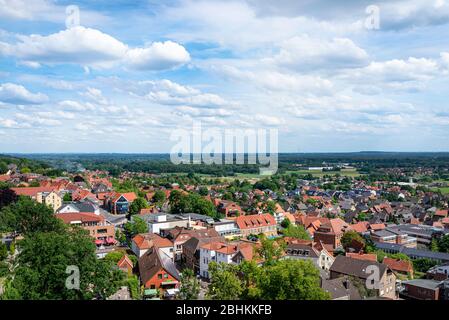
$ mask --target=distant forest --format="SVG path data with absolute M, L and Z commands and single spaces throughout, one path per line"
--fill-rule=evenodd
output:
M 184 164 L 176 165 L 170 162 L 170 154 L 124 154 L 112 153 L 109 154 L 15 154 L 16 157 L 31 159 L 38 161 L 39 165 L 45 164 L 57 169 L 71 171 L 78 171 L 83 169 L 94 170 L 107 170 L 112 175 L 116 176 L 125 171 L 155 173 L 188 173 L 207 174 L 217 176 L 231 176 L 238 173 L 247 174 L 259 174 L 259 165 L 244 165 L 230 164 L 226 165 Z M 297 170 L 308 167 L 323 166 L 332 166 L 346 164 L 354 166 L 362 173 L 372 173 L 380 169 L 397 168 L 414 168 L 421 167 L 432 168 L 438 171 L 446 171 L 449 167 L 449 153 L 419 153 L 397 152 L 358 152 L 354 153 L 279 153 L 279 173 Z

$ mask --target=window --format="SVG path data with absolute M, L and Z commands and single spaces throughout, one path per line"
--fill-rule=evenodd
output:
M 167 279 L 168 278 L 168 274 L 164 274 L 164 278 Z
M 158 274 L 158 279 L 162 279 L 162 274 Z

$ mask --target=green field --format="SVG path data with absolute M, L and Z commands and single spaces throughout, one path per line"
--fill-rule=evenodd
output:
M 438 192 L 438 191 L 442 193 L 443 194 L 449 194 L 449 187 L 439 187 L 437 188 L 431 188 L 432 191 Z
M 340 171 L 328 171 L 324 172 L 320 170 L 298 170 L 286 171 L 286 173 L 295 173 L 303 175 L 308 174 L 312 174 L 312 176 L 317 177 L 322 177 L 325 175 L 334 175 L 339 174 L 342 176 L 353 177 L 357 177 L 361 175 L 356 169 L 344 169 Z

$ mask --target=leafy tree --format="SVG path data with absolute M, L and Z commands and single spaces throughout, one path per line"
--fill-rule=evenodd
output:
M 206 189 L 208 188 L 203 186 L 199 188 L 199 194 L 202 196 L 207 196 L 209 193 L 208 189 Z
M 138 280 L 137 276 L 133 275 L 127 279 L 127 284 L 131 294 L 131 298 L 135 300 L 140 300 L 141 296 L 141 292 L 139 278 Z
M 20 252 L 18 258 L 19 265 L 15 271 L 12 287 L 19 294 L 22 299 L 30 300 L 51 299 L 90 299 L 95 298 L 104 299 L 116 292 L 122 280 L 123 276 L 120 270 L 112 268 L 111 264 L 107 261 L 97 259 L 95 253 L 95 246 L 87 231 L 76 228 L 68 228 L 62 232 L 41 232 L 26 236 L 20 243 Z M 66 280 L 71 273 L 66 273 L 67 268 L 73 266 L 79 269 L 80 285 L 79 290 L 66 288 Z
M 27 167 L 23 167 L 20 171 L 22 171 L 20 172 L 24 174 L 31 173 L 31 169 Z
M 237 273 L 237 266 L 229 264 L 211 262 L 209 265 L 209 272 L 211 276 L 210 284 L 208 288 L 207 297 L 214 300 L 234 300 L 239 299 L 243 290 L 243 285 L 242 281 L 238 278 Z
M 6 163 L 2 162 L 0 162 L 0 174 L 4 174 L 8 172 L 8 168 Z
M 284 228 L 288 228 L 291 224 L 291 221 L 287 218 L 286 218 L 281 222 L 281 226 Z
M 148 208 L 149 206 L 147 202 L 144 198 L 140 197 L 139 197 L 135 199 L 130 206 L 129 210 L 129 214 L 132 215 L 138 214 L 142 208 L 143 209 Z
M 200 284 L 198 280 L 195 276 L 193 270 L 189 269 L 186 269 L 182 271 L 181 276 L 181 286 L 179 295 L 182 300 L 194 300 L 198 299 L 198 297 L 200 290 Z
M 156 203 L 164 203 L 166 200 L 166 193 L 161 190 L 156 190 L 154 194 L 152 200 Z
M 70 193 L 65 193 L 63 197 L 63 201 L 65 202 L 69 202 L 72 201 L 72 197 Z
M 446 235 L 442 237 L 438 240 L 438 251 L 443 252 L 449 253 L 449 235 Z
M 63 223 L 55 217 L 53 211 L 45 205 L 32 200 L 31 198 L 25 197 L 20 197 L 18 201 L 2 209 L 0 213 L 0 231 L 10 232 L 15 231 L 22 235 L 26 235 L 32 233 L 43 232 L 60 231 L 63 227 Z
M 259 283 L 261 290 L 261 299 L 268 300 L 328 300 L 331 296 L 320 288 L 320 279 L 319 270 L 315 267 L 311 261 L 287 259 L 277 261 L 275 264 L 267 266 L 264 270 L 263 274 Z
M 118 251 L 113 251 L 108 253 L 103 260 L 111 262 L 111 264 L 116 265 L 124 255 L 125 254 L 123 251 L 117 250 Z
M 283 235 L 287 237 L 291 237 L 299 239 L 308 240 L 310 240 L 310 237 L 306 230 L 305 230 L 303 226 L 296 226 L 292 224 L 291 223 L 288 227 L 283 230 L 282 231 Z
M 0 210 L 4 207 L 9 205 L 12 203 L 17 201 L 18 199 L 18 197 L 16 193 L 12 190 L 6 187 L 2 187 L 1 189 L 0 187 Z
M 146 222 L 141 218 L 137 216 L 135 216 L 131 222 L 127 222 L 124 227 L 125 230 L 130 237 L 134 237 L 135 235 L 148 232 L 148 226 Z
M 363 237 L 359 235 L 356 231 L 351 230 L 344 233 L 341 239 L 341 243 L 343 247 L 346 251 L 348 250 L 353 240 L 354 241 L 355 240 L 364 244 L 365 246 L 365 241 Z
M 0 261 L 2 261 L 6 259 L 8 255 L 8 250 L 6 244 L 5 244 L 2 242 L 0 242 Z
M 275 260 L 279 259 L 284 254 L 285 248 L 285 242 L 281 241 L 277 241 L 273 239 L 268 239 L 263 235 L 260 240 L 261 240 L 261 245 L 257 250 L 257 252 L 261 258 L 263 258 L 265 264 L 268 265 L 273 264 Z
M 429 259 L 423 258 L 425 259 L 417 259 L 413 261 L 413 266 L 416 271 L 421 272 L 427 272 L 428 270 L 438 264 L 434 261 Z

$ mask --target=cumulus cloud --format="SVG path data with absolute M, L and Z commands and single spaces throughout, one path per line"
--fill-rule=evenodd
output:
M 40 104 L 44 103 L 48 101 L 48 97 L 44 94 L 40 93 L 33 93 L 27 90 L 24 86 L 11 83 L 0 84 L 0 101 L 11 104 L 25 105 L 34 104 Z
M 268 61 L 273 61 L 279 65 L 289 68 L 299 70 L 313 70 L 329 68 L 331 69 L 346 68 L 353 68 L 366 65 L 368 60 L 368 55 L 366 51 L 358 46 L 351 40 L 347 38 L 336 38 L 329 40 L 314 38 L 307 36 L 298 36 L 285 41 L 282 45 L 279 53 L 272 59 L 268 59 Z
M 126 60 L 129 66 L 134 69 L 147 70 L 158 70 L 169 69 L 173 67 L 187 63 L 190 61 L 190 56 L 185 48 L 177 43 L 170 41 L 164 42 L 154 42 L 149 47 L 132 49 L 127 52 Z
M 227 105 L 232 107 L 233 103 L 227 101 L 219 95 L 211 93 L 204 93 L 199 90 L 189 86 L 184 86 L 166 79 L 157 81 L 145 81 L 138 83 L 135 87 L 131 89 L 131 93 L 160 104 L 167 105 L 184 105 L 207 108 L 212 108 Z
M 30 65 L 34 65 L 38 63 L 53 64 L 60 64 L 64 63 L 103 68 L 112 67 L 122 63 L 136 69 L 147 70 L 160 70 L 167 69 L 184 64 L 190 60 L 190 56 L 183 46 L 171 41 L 161 42 L 156 42 L 144 48 L 130 48 L 122 42 L 107 34 L 95 29 L 78 26 L 45 36 L 40 35 L 18 36 L 19 42 L 13 44 L 0 42 L 0 54 L 14 57 Z

